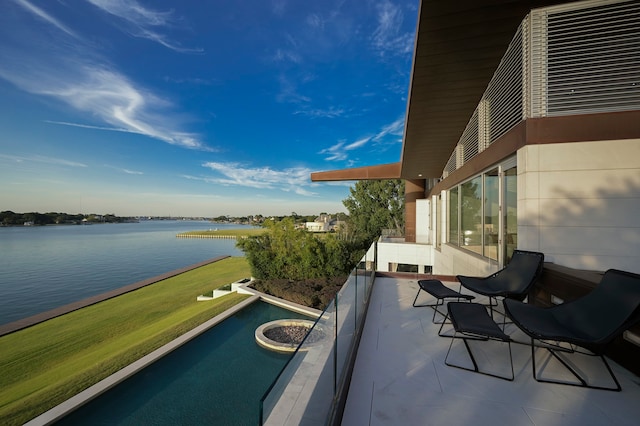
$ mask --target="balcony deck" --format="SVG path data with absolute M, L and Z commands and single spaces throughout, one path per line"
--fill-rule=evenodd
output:
M 510 382 L 446 366 L 444 360 L 451 340 L 438 336 L 439 325 L 431 323 L 432 309 L 425 307 L 413 307 L 412 303 L 417 292 L 417 281 L 408 279 L 377 278 L 372 291 L 370 304 L 353 373 L 342 422 L 346 426 L 373 425 L 399 425 L 460 424 L 493 425 L 497 423 L 515 425 L 636 425 L 640 416 L 640 378 L 614 363 L 610 363 L 622 387 L 621 393 L 536 382 L 531 373 L 530 347 L 518 344 L 512 345 L 515 380 Z M 498 342 L 473 342 L 472 348 L 481 367 L 497 372 L 504 369 L 508 354 L 507 346 Z M 599 359 L 585 356 L 579 358 L 579 368 L 598 384 L 610 386 L 610 380 Z M 544 376 L 571 378 L 554 360 L 544 364 Z M 466 352 L 460 340 L 456 338 L 450 359 L 457 363 L 467 362 Z M 526 341 L 525 336 L 512 325 L 507 327 L 507 333 L 517 340 Z M 428 295 L 421 291 L 419 302 L 429 302 Z M 538 359 L 544 359 L 545 354 L 541 353 Z M 449 325 L 443 331 L 452 331 Z

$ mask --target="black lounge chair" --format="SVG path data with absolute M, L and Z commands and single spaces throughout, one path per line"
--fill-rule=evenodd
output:
M 507 335 L 500 328 L 492 319 L 487 312 L 485 306 L 477 303 L 453 302 L 449 302 L 447 306 L 448 314 L 455 330 L 455 335 L 446 337 L 452 337 L 448 352 L 445 357 L 445 364 L 449 366 L 458 368 L 510 381 L 514 381 L 514 372 L 511 347 L 512 339 Z M 511 370 L 509 375 L 498 374 L 486 371 L 481 371 L 468 342 L 474 340 L 503 342 L 508 345 L 510 365 Z M 455 339 L 462 339 L 470 359 L 474 368 L 467 367 L 449 362 L 449 356 L 454 343 Z
M 463 287 L 476 293 L 489 297 L 489 305 L 492 318 L 493 316 L 493 307 L 497 305 L 497 297 L 515 299 L 521 301 L 525 299 L 533 285 L 541 274 L 544 261 L 544 254 L 539 252 L 526 251 L 522 250 L 514 250 L 513 255 L 507 266 L 491 275 L 483 278 L 458 275 L 457 278 Z
M 440 280 L 434 279 L 426 279 L 424 280 L 419 280 L 418 283 L 419 288 L 412 305 L 415 307 L 431 307 L 433 311 L 432 323 L 437 324 L 443 324 L 444 320 L 441 322 L 436 321 L 436 313 L 446 319 L 447 314 L 439 310 L 439 307 L 444 305 L 446 299 L 456 299 L 457 301 L 464 300 L 470 301 L 476 297 L 468 294 L 462 294 L 444 285 Z M 421 291 L 424 291 L 432 296 L 436 299 L 436 303 L 426 304 L 416 304 Z
M 523 331 L 531 338 L 533 376 L 538 382 L 556 383 L 604 390 L 621 391 L 621 386 L 603 355 L 607 345 L 629 328 L 640 321 L 640 275 L 622 271 L 611 269 L 605 273 L 600 282 L 590 293 L 576 300 L 547 308 L 543 308 L 513 300 L 504 299 L 505 314 Z M 558 354 L 573 352 L 586 355 L 597 356 L 601 358 L 616 386 L 608 387 L 589 385 L 586 380 Z M 539 378 L 536 369 L 534 340 L 542 342 L 545 348 L 557 359 L 577 378 L 580 383 L 559 381 Z M 571 344 L 571 348 L 561 347 L 559 343 Z M 559 344 L 551 344 L 547 342 L 556 342 Z M 588 352 L 578 349 L 585 348 Z

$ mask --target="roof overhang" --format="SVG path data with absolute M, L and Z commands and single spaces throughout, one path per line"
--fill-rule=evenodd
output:
M 333 181 L 356 180 L 392 179 L 396 179 L 400 178 L 400 173 L 401 163 L 393 163 L 389 164 L 348 169 L 311 173 L 311 181 Z
M 456 0 L 452 1 L 434 0 L 422 0 L 419 11 L 402 149 L 398 177 L 409 179 L 439 178 L 462 133 L 480 100 L 519 25 L 531 9 L 563 3 L 567 0 Z M 327 180 L 318 178 L 332 173 L 337 178 L 341 173 L 352 176 L 368 174 L 361 168 L 351 174 L 345 170 L 312 174 L 312 180 Z
M 528 0 L 523 1 L 503 0 L 457 0 L 453 1 L 423 0 L 419 12 L 411 82 L 410 86 L 401 159 L 401 176 L 406 179 L 439 178 L 469 120 L 478 104 L 519 25 L 531 9 L 567 2 L 566 0 Z

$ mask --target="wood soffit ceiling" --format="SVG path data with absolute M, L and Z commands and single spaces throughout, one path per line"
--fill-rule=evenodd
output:
M 422 0 L 418 27 L 401 162 L 401 177 L 406 179 L 439 178 L 464 129 L 478 104 L 489 82 L 517 29 L 521 22 L 531 9 L 568 2 L 548 0 L 513 1 L 505 0 L 458 0 L 454 1 Z
M 439 178 L 450 156 L 518 27 L 531 9 L 568 2 L 565 0 L 421 0 L 404 137 L 398 176 L 407 179 Z M 312 180 L 340 180 L 340 171 L 312 173 Z M 341 171 L 344 178 L 367 178 L 366 168 Z

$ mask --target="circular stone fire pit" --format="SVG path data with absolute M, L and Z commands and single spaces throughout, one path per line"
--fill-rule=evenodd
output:
M 294 352 L 300 344 L 306 335 L 313 326 L 314 322 L 309 320 L 293 319 L 283 319 L 269 322 L 262 325 L 255 330 L 255 338 L 258 344 L 267 349 L 279 352 Z M 324 337 L 324 333 L 316 327 L 305 341 L 305 347 L 318 342 Z

